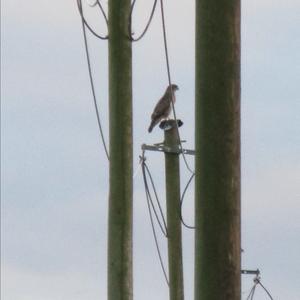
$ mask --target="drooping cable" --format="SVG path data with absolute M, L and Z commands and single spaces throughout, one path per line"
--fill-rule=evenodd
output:
M 102 40 L 104 40 L 108 39 L 108 35 L 104 36 L 101 35 L 97 33 L 96 32 L 89 24 L 85 18 L 82 5 L 82 0 L 77 0 L 78 11 L 79 11 L 81 18 L 84 24 L 94 36 Z M 97 0 L 97 6 L 99 7 L 102 14 L 104 18 L 107 25 L 108 25 L 108 20 L 104 10 L 99 0 Z
M 250 291 L 250 292 L 247 298 L 245 299 L 248 300 L 253 300 L 254 295 L 257 284 L 254 284 Z
M 254 298 L 254 294 L 255 290 L 258 285 L 262 287 L 265 292 L 271 300 L 274 300 L 271 294 L 270 293 L 261 282 L 259 274 L 257 274 L 253 280 L 254 284 L 250 291 L 250 292 L 246 300 L 253 300 Z
M 96 2 L 105 20 L 107 27 L 108 25 L 108 19 L 106 14 L 104 10 L 102 5 L 101 4 L 99 0 L 96 1 L 98 2 Z
M 106 155 L 106 156 L 109 161 L 109 155 L 104 136 L 103 130 L 102 128 L 100 116 L 96 99 L 96 95 L 95 91 L 93 78 L 92 74 L 90 58 L 89 54 L 87 37 L 86 32 L 86 22 L 85 24 L 84 19 L 82 16 L 82 27 L 84 40 L 86 56 L 87 60 L 88 69 L 90 81 L 92 92 L 94 105 L 97 119 L 97 121 L 101 137 L 102 142 Z M 81 0 L 77 0 L 80 1 L 81 3 Z
M 183 218 L 182 213 L 182 208 L 185 194 L 194 177 L 195 177 L 195 173 L 193 173 L 189 179 L 185 187 L 180 200 L 180 218 L 181 222 L 183 225 L 184 226 L 189 229 L 195 229 L 195 226 L 193 226 L 186 224 L 186 223 Z
M 260 279 L 260 278 L 257 279 L 258 283 L 257 281 L 258 285 L 260 285 L 262 287 L 267 294 L 271 300 L 274 300 L 271 294 L 270 293 L 261 282 Z
M 150 220 L 152 230 L 155 243 L 157 252 L 158 254 L 160 265 L 164 275 L 164 277 L 168 286 L 169 286 L 169 282 L 165 266 L 162 257 L 157 237 L 157 233 L 156 233 L 152 211 L 153 208 L 153 210 L 157 219 L 157 214 L 155 209 L 153 205 L 153 201 L 152 201 L 150 192 L 148 186 L 146 174 L 145 161 L 144 151 L 141 158 L 142 162 L 141 167 L 142 165 L 142 171 L 145 188 L 146 194 L 147 204 Z M 151 210 L 151 205 L 152 207 L 152 209 Z
M 133 0 L 131 7 L 131 9 L 129 19 L 129 28 L 128 26 L 129 37 L 132 42 L 136 42 L 142 39 L 148 30 L 153 18 L 157 4 L 157 0 L 154 0 L 154 1 L 150 16 L 146 25 L 144 29 L 140 35 L 136 38 L 133 37 L 132 30 L 132 16 L 134 8 L 136 1 L 137 0 Z
M 142 164 L 143 178 L 145 187 L 146 195 L 149 200 L 150 203 L 154 212 L 156 219 L 163 234 L 166 238 L 168 236 L 167 227 L 165 219 L 160 202 L 158 196 L 153 179 L 149 169 L 145 161 L 146 160 L 144 154 L 144 152 L 142 158 L 141 156 Z M 160 215 L 162 220 L 162 222 L 161 222 L 157 212 L 153 201 L 151 195 L 147 179 L 147 174 L 150 179 L 151 184 L 159 210 Z
M 139 173 L 140 170 L 142 165 L 142 161 L 141 158 L 138 164 L 138 165 L 133 173 L 133 179 L 135 179 Z
M 170 66 L 169 59 L 166 30 L 165 19 L 164 9 L 163 0 L 160 0 L 161 13 L 162 23 L 163 34 L 164 44 L 165 54 L 167 73 L 168 77 L 168 81 L 170 88 L 172 83 L 171 78 Z M 185 164 L 190 173 L 194 174 L 194 172 L 190 167 L 184 154 L 180 136 L 178 124 L 176 114 L 174 103 L 174 95 L 172 91 L 172 98 L 173 98 L 171 102 L 172 108 L 173 113 L 176 125 L 177 133 L 179 141 L 180 148 L 184 161 Z

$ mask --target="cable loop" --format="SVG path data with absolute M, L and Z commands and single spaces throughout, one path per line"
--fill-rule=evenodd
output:
M 253 300 L 254 298 L 254 293 L 257 286 L 258 285 L 262 287 L 265 292 L 271 300 L 274 300 L 270 293 L 261 282 L 260 279 L 261 279 L 259 275 L 260 274 L 256 275 L 254 279 L 253 280 L 254 284 L 250 291 L 250 292 L 246 300 Z
M 180 201 L 180 218 L 181 222 L 183 225 L 184 226 L 189 229 L 195 229 L 195 226 L 187 225 L 183 219 L 182 212 L 182 208 L 185 194 L 191 182 L 195 176 L 195 173 L 193 173 L 189 179 L 182 194 Z
M 94 36 L 102 40 L 106 40 L 108 39 L 108 35 L 104 36 L 102 36 L 95 32 L 89 24 L 85 18 L 84 15 L 82 4 L 82 0 L 77 0 L 78 11 L 79 11 L 81 18 L 84 23 L 84 24 Z M 104 10 L 99 0 L 97 0 L 97 5 L 99 8 L 104 18 L 107 25 L 108 25 L 108 20 Z
M 257 284 L 261 286 L 271 300 L 274 300 L 270 293 L 261 282 L 259 276 L 257 279 Z
M 136 38 L 133 37 L 132 28 L 132 16 L 136 0 L 133 0 L 131 7 L 129 18 L 128 33 L 130 41 L 135 42 L 136 42 L 142 39 L 148 30 L 153 18 L 157 3 L 157 0 L 154 0 L 154 1 L 150 16 L 146 25 L 144 29 L 140 35 Z

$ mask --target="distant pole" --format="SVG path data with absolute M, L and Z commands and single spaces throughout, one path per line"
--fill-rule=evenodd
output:
M 173 127 L 169 130 L 165 130 L 165 147 L 176 150 L 172 153 L 165 152 L 165 162 L 166 184 L 167 221 L 168 237 L 168 250 L 169 272 L 169 290 L 170 300 L 184 300 L 183 272 L 182 255 L 182 240 L 181 231 L 180 208 L 180 177 L 179 154 L 175 152 L 180 150 L 176 124 L 174 120 L 169 120 L 167 123 Z
M 196 224 L 195 239 L 195 300 L 237 300 L 241 299 L 240 278 L 241 274 L 240 255 L 241 250 L 240 239 L 240 0 L 196 0 L 196 129 L 196 164 L 195 187 Z
M 130 0 L 108 0 L 109 54 L 109 119 L 110 147 L 109 156 L 110 154 L 109 197 L 108 244 L 108 300 L 132 300 L 132 196 L 133 190 L 132 169 L 132 159 L 133 155 L 132 138 L 132 58 L 131 43 L 128 38 L 128 26 L 131 2 Z

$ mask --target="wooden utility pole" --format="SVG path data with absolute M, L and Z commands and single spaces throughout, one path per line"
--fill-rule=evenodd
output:
M 165 152 L 165 162 L 166 184 L 167 223 L 168 235 L 168 251 L 169 273 L 169 290 L 170 300 L 184 300 L 183 272 L 182 255 L 182 238 L 181 234 L 180 205 L 180 176 L 179 153 L 180 149 L 179 144 L 179 140 L 175 120 L 169 120 L 167 124 L 173 127 L 169 130 L 165 130 L 165 139 L 164 146 L 173 152 Z
M 110 149 L 109 202 L 108 247 L 108 300 L 132 300 L 132 191 L 133 187 L 132 174 L 132 159 L 133 155 L 132 140 L 132 56 L 131 43 L 128 37 L 128 29 L 130 9 L 131 4 L 130 0 L 108 0 L 109 66 L 109 117 Z
M 196 7 L 196 148 L 195 203 L 196 208 L 195 255 L 195 300 L 239 300 L 241 296 L 240 283 L 241 270 L 240 261 L 241 248 L 240 243 L 240 0 L 196 0 Z

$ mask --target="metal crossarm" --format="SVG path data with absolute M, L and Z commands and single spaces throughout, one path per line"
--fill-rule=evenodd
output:
M 172 147 L 166 146 L 162 143 L 160 144 L 156 144 L 152 145 L 142 144 L 141 148 L 142 148 L 143 151 L 147 150 L 152 151 L 156 151 L 168 153 L 180 154 L 195 155 L 195 151 L 194 150 L 186 149 L 180 149 L 180 147 L 178 146 L 174 146 Z
M 260 273 L 259 269 L 255 270 L 241 270 L 241 274 L 252 274 L 259 275 Z

